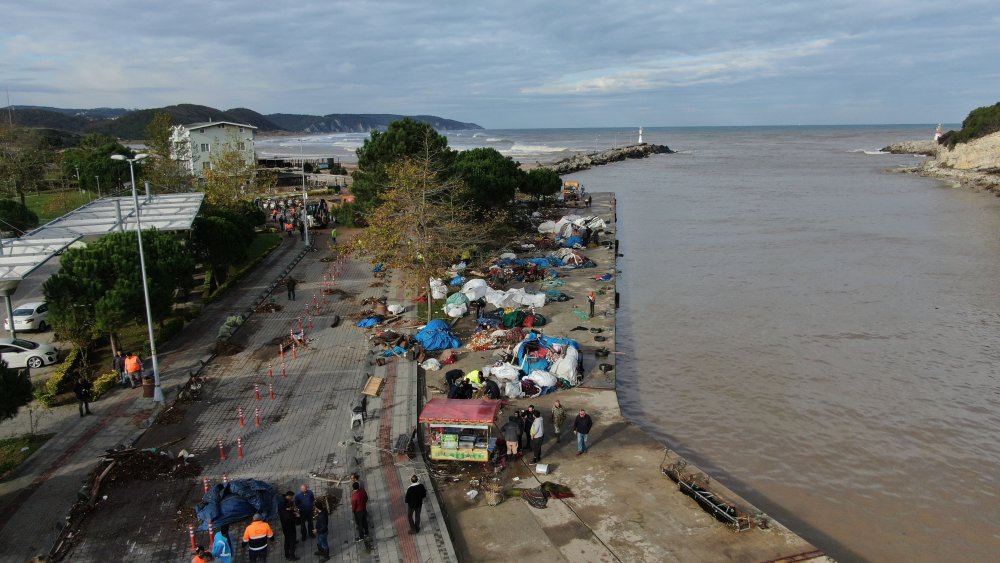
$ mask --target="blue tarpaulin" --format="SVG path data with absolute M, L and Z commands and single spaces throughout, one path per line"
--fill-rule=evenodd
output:
M 357 323 L 357 326 L 363 328 L 369 328 L 373 327 L 384 319 L 380 316 L 376 315 L 374 316 L 366 317 Z
M 452 335 L 450 328 L 447 323 L 439 319 L 433 319 L 421 330 L 413 337 L 428 351 L 442 350 L 450 348 L 457 348 L 461 346 L 460 340 Z
M 462 286 L 465 282 L 466 280 L 467 279 L 461 276 L 457 276 L 450 280 L 449 285 L 452 286 Z
M 582 237 L 576 236 L 570 236 L 562 241 L 562 246 L 568 248 L 572 248 L 576 246 L 584 247 L 585 245 Z
M 225 485 L 219 484 L 203 495 L 202 501 L 195 509 L 200 522 L 197 531 L 207 531 L 209 520 L 216 530 L 225 525 L 251 519 L 255 513 L 260 513 L 266 522 L 278 513 L 278 497 L 271 485 L 265 482 L 251 479 L 237 479 L 229 482 Z

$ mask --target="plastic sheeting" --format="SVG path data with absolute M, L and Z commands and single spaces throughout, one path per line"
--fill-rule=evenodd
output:
M 579 353 L 578 349 L 571 346 L 563 347 L 562 355 L 549 366 L 549 372 L 559 378 L 568 380 L 571 385 L 576 386 L 579 382 L 577 368 L 579 361 Z
M 433 299 L 444 299 L 447 295 L 447 287 L 441 279 L 430 278 L 429 283 L 431 291 L 431 295 Z
M 485 297 L 489 288 L 485 280 L 481 279 L 469 279 L 463 286 L 459 293 L 463 294 L 469 302 Z
M 439 319 L 433 319 L 413 337 L 427 350 L 430 351 L 442 350 L 450 348 L 457 348 L 461 346 L 459 339 L 453 336 L 447 323 Z
M 470 300 L 464 293 L 460 292 L 456 292 L 448 297 L 446 303 L 452 305 L 463 305 L 467 304 Z
M 487 289 L 485 297 L 488 303 L 498 308 L 511 308 L 520 306 L 541 307 L 545 304 L 545 294 L 529 294 L 522 288 L 515 288 L 504 291 L 500 291 L 491 289 Z
M 490 376 L 500 380 L 513 381 L 518 381 L 520 373 L 518 367 L 508 363 L 504 363 L 498 366 L 493 366 L 489 368 L 489 374 Z
M 460 318 L 467 314 L 468 310 L 468 306 L 464 303 L 458 304 L 449 303 L 444 306 L 443 310 L 446 315 L 451 318 Z M 455 295 L 461 295 L 460 293 Z
M 558 382 L 557 377 L 548 371 L 539 370 L 535 370 L 523 379 L 535 382 L 540 387 L 554 387 Z
M 209 521 L 216 530 L 223 525 L 251 519 L 255 513 L 260 513 L 265 521 L 270 520 L 278 512 L 278 497 L 272 486 L 266 482 L 250 479 L 236 479 L 225 485 L 218 484 L 203 495 L 202 502 L 197 505 L 196 512 L 200 522 L 197 531 L 207 531 Z

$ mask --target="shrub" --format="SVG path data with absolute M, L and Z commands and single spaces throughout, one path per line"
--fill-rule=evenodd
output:
M 360 218 L 361 206 L 356 203 L 345 203 L 340 206 L 334 208 L 333 213 L 336 219 L 337 224 L 347 227 L 353 227 L 357 226 L 361 223 Z
M 95 399 L 107 392 L 114 389 L 120 381 L 120 377 L 117 371 L 110 371 L 110 372 L 100 375 L 93 383 Z
M 1000 102 L 994 105 L 977 108 L 971 111 L 962 124 L 962 129 L 956 132 L 949 132 L 939 140 L 939 144 L 945 144 L 951 149 L 958 143 L 964 143 L 1000 131 Z
M 181 332 L 184 326 L 184 318 L 175 316 L 176 317 L 171 317 L 165 320 L 159 330 L 158 341 L 166 341 L 170 339 Z
M 74 347 L 69 353 L 63 362 L 45 382 L 45 391 L 53 396 L 64 392 L 70 391 L 74 385 L 81 357 L 80 349 Z

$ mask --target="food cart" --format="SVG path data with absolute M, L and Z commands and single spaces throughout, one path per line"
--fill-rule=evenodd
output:
M 491 429 L 495 422 L 502 403 L 498 400 L 465 400 L 436 398 L 430 400 L 424 407 L 419 416 L 419 422 L 426 424 L 427 441 L 430 445 L 430 459 L 435 460 L 448 460 L 488 462 L 490 457 L 490 451 L 495 445 L 495 438 L 491 438 Z

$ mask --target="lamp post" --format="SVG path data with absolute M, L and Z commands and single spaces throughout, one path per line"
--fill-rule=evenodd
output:
M 132 194 L 136 218 L 138 243 L 140 259 L 141 275 L 146 311 L 148 336 L 150 343 L 150 351 L 153 365 L 154 385 L 153 402 L 163 403 L 165 399 L 161 388 L 160 375 L 153 331 L 153 323 L 151 311 L 141 231 L 141 224 L 134 172 L 134 163 L 147 157 L 147 154 L 137 154 L 134 158 L 130 159 L 122 155 L 111 155 L 112 160 L 128 162 L 130 171 Z
M 309 231 L 309 217 L 307 199 L 306 176 L 304 155 L 303 154 L 303 146 L 300 142 L 300 158 L 302 162 L 302 185 L 303 195 L 302 218 L 304 228 L 303 233 L 304 244 L 306 249 L 310 248 Z

